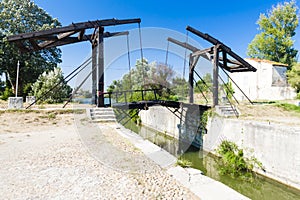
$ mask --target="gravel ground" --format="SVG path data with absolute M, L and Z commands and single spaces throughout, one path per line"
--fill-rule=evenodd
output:
M 137 161 L 144 164 L 145 169 L 144 173 L 130 173 L 107 166 L 93 155 L 87 147 L 88 143 L 82 142 L 82 138 L 78 132 L 77 127 L 71 124 L 61 125 L 56 125 L 51 128 L 48 127 L 42 131 L 27 131 L 28 127 L 23 131 L 3 133 L 0 134 L 0 199 L 198 199 L 192 193 L 181 185 L 163 170 L 149 160 L 124 139 L 120 138 L 122 136 L 106 137 L 110 140 L 101 139 L 101 144 L 108 144 L 118 149 L 115 153 L 124 152 L 123 159 L 127 158 L 129 166 Z M 108 128 L 102 130 L 104 136 L 111 136 L 115 135 L 113 128 Z M 106 157 L 112 157 L 116 156 L 113 152 Z M 116 144 L 112 143 L 116 140 Z

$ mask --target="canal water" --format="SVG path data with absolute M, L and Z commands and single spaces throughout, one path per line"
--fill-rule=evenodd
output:
M 226 175 L 222 175 L 219 170 L 221 166 L 220 165 L 219 158 L 209 153 L 198 151 L 200 150 L 191 146 L 180 156 L 192 162 L 192 167 L 201 170 L 205 175 L 223 183 L 228 186 L 232 188 L 242 194 L 254 200 L 300 200 L 300 191 L 282 184 L 278 182 L 262 176 L 255 174 L 250 178 L 243 177 L 241 178 L 236 178 Z M 144 138 L 154 143 L 169 152 L 173 155 L 178 156 L 179 144 L 178 140 L 168 136 L 163 133 L 160 133 L 152 129 L 142 126 L 137 126 L 134 122 L 128 121 L 124 126 L 138 134 Z

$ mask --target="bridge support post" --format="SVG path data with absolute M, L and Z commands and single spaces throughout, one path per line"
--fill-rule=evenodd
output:
M 193 65 L 194 61 L 194 57 L 190 55 L 189 64 L 189 103 L 194 103 L 194 67 Z
M 214 50 L 213 67 L 213 104 L 212 106 L 214 107 L 218 105 L 218 90 L 219 86 L 218 82 L 219 70 L 218 66 L 219 64 L 219 46 L 218 44 L 214 46 Z
M 96 105 L 97 105 L 97 46 L 96 44 L 92 44 L 92 103 Z
M 104 69 L 104 54 L 103 37 L 104 28 L 99 26 L 98 30 L 98 38 L 97 47 L 98 53 L 97 51 L 98 57 L 98 61 L 97 65 L 98 71 L 98 80 L 97 97 L 97 107 L 104 107 Z

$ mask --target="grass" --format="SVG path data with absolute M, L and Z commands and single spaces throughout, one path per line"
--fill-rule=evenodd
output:
M 181 157 L 180 156 L 176 162 L 176 165 L 179 166 L 184 167 L 182 168 L 187 168 L 192 166 L 193 163 L 190 161 L 184 158 Z
M 294 105 L 295 104 L 283 103 L 277 103 L 276 106 L 282 108 L 287 111 L 294 112 L 300 114 L 300 106 Z

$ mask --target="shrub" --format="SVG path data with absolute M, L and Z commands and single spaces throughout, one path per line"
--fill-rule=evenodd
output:
M 228 174 L 232 176 L 240 176 L 244 175 L 248 172 L 252 171 L 254 166 L 256 165 L 261 168 L 262 168 L 262 164 L 255 158 L 253 157 L 249 159 L 244 157 L 244 154 L 243 149 L 238 148 L 238 146 L 234 143 L 230 141 L 226 140 L 224 140 L 220 145 L 217 150 L 217 152 L 221 157 L 221 166 L 222 166 L 220 170 L 221 174 Z
M 184 168 L 191 167 L 192 166 L 192 162 L 188 160 L 181 157 L 180 156 L 176 162 L 176 165 L 179 166 L 183 167 Z
M 2 100 L 7 100 L 9 97 L 14 96 L 13 90 L 10 88 L 6 87 L 1 97 Z
M 37 99 L 41 98 L 39 99 L 41 100 L 37 103 L 59 103 L 63 101 L 63 99 L 68 97 L 72 90 L 71 87 L 66 84 L 63 80 L 63 75 L 61 69 L 57 67 L 53 71 L 45 72 L 39 76 L 38 80 L 32 85 L 32 91 L 33 91 L 31 95 L 36 96 Z

